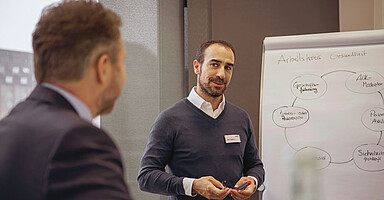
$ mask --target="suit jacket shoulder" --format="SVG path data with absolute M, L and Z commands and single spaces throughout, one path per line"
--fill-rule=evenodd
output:
M 57 93 L 47 88 L 38 85 L 27 99 L 15 107 L 6 118 L 0 121 L 0 175 L 0 189 L 0 199 L 65 199 L 69 198 L 76 199 L 92 199 L 86 197 L 95 196 L 94 189 L 96 185 L 105 193 L 105 188 L 110 183 L 106 184 L 107 177 L 112 177 L 109 182 L 113 182 L 112 188 L 119 188 L 120 193 L 124 193 L 125 198 L 115 198 L 119 199 L 129 199 L 129 195 L 124 182 L 120 156 L 118 151 L 112 140 L 105 132 L 80 118 L 67 100 Z M 95 170 L 96 166 L 104 166 L 102 170 Z M 100 196 L 94 199 L 103 198 Z

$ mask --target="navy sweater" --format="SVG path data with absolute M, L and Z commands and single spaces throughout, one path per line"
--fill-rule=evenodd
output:
M 159 115 L 153 124 L 147 145 L 142 159 L 138 178 L 138 182 L 141 190 L 149 192 L 167 195 L 171 195 L 170 199 L 193 199 L 185 195 L 182 181 L 184 177 L 195 178 L 199 178 L 203 176 L 212 176 L 219 181 L 226 180 L 228 186 L 233 187 L 238 180 L 243 176 L 253 176 L 257 178 L 259 186 L 264 182 L 264 173 L 263 165 L 259 158 L 252 125 L 248 115 L 245 111 L 227 102 L 223 111 L 217 119 L 213 119 L 184 98 L 184 99 L 165 110 Z M 224 135 L 240 135 L 241 143 L 226 143 Z M 165 172 L 165 165 L 169 165 L 169 173 Z M 195 199 L 206 199 L 198 195 Z M 229 194 L 226 199 L 232 199 Z

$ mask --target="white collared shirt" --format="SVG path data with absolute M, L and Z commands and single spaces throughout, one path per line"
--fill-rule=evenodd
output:
M 197 86 L 193 87 L 188 97 L 187 98 L 190 102 L 205 113 L 209 116 L 215 119 L 221 114 L 224 109 L 225 105 L 225 98 L 224 94 L 221 102 L 216 110 L 213 110 L 212 104 L 206 101 L 200 96 L 196 93 L 196 87 Z

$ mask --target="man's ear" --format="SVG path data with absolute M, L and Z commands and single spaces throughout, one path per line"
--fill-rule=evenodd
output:
M 96 61 L 96 65 L 95 68 L 97 81 L 102 84 L 106 82 L 109 79 L 111 71 L 111 62 L 110 57 L 106 54 L 102 54 L 101 57 L 100 55 Z
M 194 73 L 197 75 L 201 74 L 200 73 L 200 65 L 199 61 L 195 60 L 193 62 L 194 69 Z

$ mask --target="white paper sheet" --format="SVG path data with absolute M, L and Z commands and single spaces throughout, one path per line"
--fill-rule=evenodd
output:
M 295 178 L 299 172 L 295 171 L 295 157 L 307 152 L 311 152 L 318 168 L 316 175 L 320 184 L 316 189 L 319 193 L 317 200 L 339 200 L 343 199 L 354 200 L 382 200 L 384 196 L 384 140 L 383 136 L 384 124 L 384 29 L 374 31 L 366 31 L 266 38 L 264 42 L 265 48 L 263 65 L 260 124 L 262 159 L 265 165 L 266 173 L 264 200 L 279 200 L 292 199 Z

